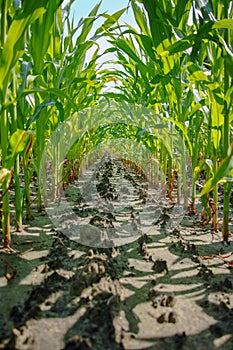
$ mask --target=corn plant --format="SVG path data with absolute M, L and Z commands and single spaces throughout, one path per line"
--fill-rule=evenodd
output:
M 1 122 L 1 163 L 3 174 L 7 175 L 2 178 L 2 198 L 3 202 L 2 211 L 2 229 L 4 237 L 4 244 L 5 248 L 9 249 L 11 240 L 10 235 L 10 221 L 9 194 L 8 192 L 15 160 L 15 156 L 24 150 L 26 146 L 27 134 L 25 131 L 18 129 L 13 133 L 17 126 L 16 119 L 16 115 L 10 116 L 8 106 L 15 94 L 15 80 L 13 68 L 17 66 L 18 59 L 22 56 L 24 48 L 24 36 L 27 29 L 30 25 L 46 11 L 46 2 L 42 1 L 38 4 L 33 4 L 29 1 L 24 1 L 22 8 L 14 7 L 17 2 L 5 1 L 0 1 L 1 11 L 1 44 L 0 67 L 0 88 Z M 10 84 L 13 86 L 11 97 Z M 17 164 L 14 170 L 18 171 L 18 164 Z M 18 184 L 16 184 L 17 192 L 18 194 Z M 13 113 L 17 112 L 14 109 Z M 19 163 L 17 158 L 16 162 Z

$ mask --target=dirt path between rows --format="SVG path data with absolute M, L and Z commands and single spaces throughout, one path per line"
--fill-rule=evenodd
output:
M 226 245 L 221 242 L 221 233 L 212 233 L 209 225 L 202 227 L 199 216 L 184 216 L 178 227 L 168 232 L 163 220 L 157 220 L 146 233 L 142 232 L 136 240 L 120 247 L 98 248 L 91 248 L 69 238 L 59 230 L 54 229 L 48 215 L 35 215 L 34 220 L 25 225 L 23 233 L 13 233 L 13 247 L 17 253 L 8 255 L 0 246 L 0 349 L 35 350 L 58 350 L 91 349 L 100 350 L 128 349 L 163 349 L 233 350 L 233 271 L 232 234 L 230 238 L 230 244 Z M 92 213 L 91 219 L 98 217 L 97 213 Z M 118 221 L 124 219 L 122 211 Z M 112 222 L 117 228 L 118 222 Z
M 0 318 L 0 349 L 32 350 L 53 349 L 179 349 L 233 349 L 233 302 L 232 247 L 222 245 L 220 234 L 212 235 L 208 230 L 204 232 L 190 223 L 190 227 L 182 227 L 180 231 L 168 236 L 161 229 L 157 229 L 133 243 L 116 249 L 91 250 L 72 241 L 59 232 L 51 231 L 47 217 L 39 216 L 20 234 L 13 234 L 14 247 L 19 253 L 10 255 L 1 251 L 0 286 L 1 305 Z M 10 281 L 13 271 L 12 266 L 18 271 Z

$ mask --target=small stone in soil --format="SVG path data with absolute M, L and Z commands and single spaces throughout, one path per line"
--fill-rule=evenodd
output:
M 165 313 L 161 314 L 157 319 L 158 324 L 159 323 L 163 323 L 167 322 L 166 318 L 166 314 Z
M 176 323 L 177 321 L 177 314 L 176 316 L 175 312 L 172 311 L 168 313 L 163 313 L 157 318 L 157 322 L 160 323 Z
M 171 294 L 166 295 L 165 294 L 161 300 L 160 304 L 161 306 L 170 307 L 174 306 L 175 301 L 174 296 L 175 295 L 171 293 Z
M 168 318 L 168 322 L 171 323 L 176 323 L 177 321 L 177 316 L 176 315 L 172 310 L 169 314 Z
M 228 280 L 230 279 L 226 277 L 223 283 L 224 286 L 228 289 L 233 289 L 233 284 L 231 280 Z
M 148 294 L 148 298 L 149 300 L 153 300 L 155 298 L 159 296 L 159 292 L 152 288 L 152 289 L 149 290 Z
M 197 276 L 201 277 L 205 280 L 208 281 L 210 278 L 211 276 L 212 278 L 213 274 L 212 270 L 208 269 L 205 265 L 201 265 L 201 267 L 197 275 Z
M 168 269 L 166 260 L 161 259 L 157 259 L 154 263 L 153 267 L 152 267 L 155 272 L 160 273 L 161 273 L 165 271 L 167 273 L 168 273 Z

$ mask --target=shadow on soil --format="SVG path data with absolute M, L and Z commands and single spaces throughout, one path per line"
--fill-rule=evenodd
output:
M 219 348 L 229 350 L 233 348 L 232 326 L 233 316 L 232 299 L 233 285 L 232 270 L 230 265 L 218 258 L 219 251 L 222 247 L 221 256 L 227 256 L 232 247 L 223 247 L 220 242 L 202 242 L 203 234 L 198 233 L 186 235 L 181 231 L 168 236 L 162 228 L 149 236 L 145 235 L 135 242 L 120 248 L 90 249 L 70 240 L 60 232 L 48 230 L 44 231 L 41 225 L 38 237 L 29 232 L 14 236 L 14 248 L 20 251 L 12 256 L 1 252 L 0 283 L 1 306 L 0 319 L 0 349 L 66 349 L 196 349 L 208 349 Z M 17 271 L 16 276 L 10 280 L 13 266 Z M 36 227 L 41 219 L 39 216 L 32 226 Z M 204 254 L 209 256 L 205 260 L 201 258 Z

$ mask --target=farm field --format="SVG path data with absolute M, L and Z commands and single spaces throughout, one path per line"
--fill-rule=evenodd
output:
M 233 84 L 233 2 L 228 0 L 194 1 L 130 0 L 126 6 L 113 13 L 103 11 L 101 2 L 94 4 L 89 15 L 78 20 L 75 12 L 76 0 L 0 1 L 0 279 L 0 349 L 32 350 L 119 349 L 229 349 L 233 349 L 233 242 Z M 133 15 L 129 23 L 122 20 L 127 13 Z

